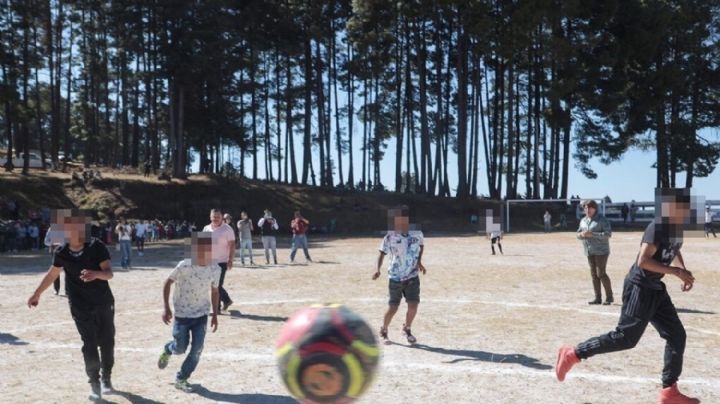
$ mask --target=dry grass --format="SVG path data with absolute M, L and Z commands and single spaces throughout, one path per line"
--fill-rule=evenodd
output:
M 571 234 L 555 234 L 511 234 L 504 240 L 505 256 L 489 256 L 489 242 L 476 237 L 427 237 L 424 262 L 429 271 L 422 279 L 422 301 L 414 329 L 420 345 L 409 348 L 400 335 L 401 315 L 395 318 L 390 330 L 394 344 L 383 347 L 383 357 L 376 381 L 361 403 L 645 403 L 657 401 L 664 343 L 650 326 L 638 346 L 628 352 L 597 356 L 577 366 L 562 384 L 554 380 L 555 349 L 613 329 L 621 306 L 587 306 L 592 290 L 581 248 Z M 143 257 L 133 257 L 135 270 L 117 273 L 111 284 L 116 298 L 116 361 L 114 384 L 123 393 L 105 397 L 112 402 L 196 402 L 291 403 L 276 371 L 273 355 L 274 341 L 284 319 L 298 308 L 313 302 L 343 302 L 364 316 L 376 330 L 386 305 L 386 280 L 370 281 L 379 238 L 325 240 L 314 238 L 311 251 L 316 264 L 233 269 L 227 276 L 227 287 L 235 302 L 230 315 L 221 316 L 219 332 L 208 335 L 202 360 L 191 380 L 204 386 L 197 395 L 177 392 L 170 384 L 182 358 L 173 357 L 167 370 L 159 371 L 155 364 L 162 345 L 170 336 L 170 328 L 160 322 L 162 282 L 183 252 L 178 243 L 153 245 Z M 0 388 L 4 402 L 82 402 L 87 392 L 78 338 L 65 299 L 46 292 L 38 309 L 30 311 L 23 304 L 39 281 L 49 257 L 24 255 L 16 257 L 0 257 Z M 667 285 L 689 334 L 681 389 L 711 404 L 720 400 L 720 325 L 717 298 L 720 294 L 720 245 L 717 240 L 688 239 L 683 250 L 688 265 L 698 278 L 695 290 L 681 294 L 677 279 L 667 279 Z M 619 233 L 613 236 L 609 272 L 618 297 L 623 277 L 637 252 L 640 233 Z M 287 263 L 286 239 L 280 251 L 280 260 Z M 256 249 L 256 260 L 264 262 Z

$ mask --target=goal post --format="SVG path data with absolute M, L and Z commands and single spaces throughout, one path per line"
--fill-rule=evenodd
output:
M 600 213 L 605 214 L 605 198 L 567 198 L 565 199 L 509 199 L 505 201 L 505 232 L 510 232 L 511 228 L 510 217 L 511 217 L 512 205 L 516 205 L 525 204 L 530 204 L 535 206 L 544 204 L 549 206 L 561 204 L 565 204 L 565 211 L 569 213 L 568 208 L 572 207 L 576 209 L 578 205 L 580 205 L 582 201 L 595 200 L 598 204 Z

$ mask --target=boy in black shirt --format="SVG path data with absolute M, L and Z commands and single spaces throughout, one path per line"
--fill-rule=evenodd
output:
M 683 231 L 690 215 L 691 198 L 689 189 L 657 189 L 656 194 L 656 217 L 654 222 L 647 226 L 641 242 L 640 252 L 625 279 L 621 315 L 616 329 L 610 333 L 592 338 L 574 347 L 565 346 L 559 349 L 556 367 L 556 376 L 561 383 L 570 369 L 582 359 L 587 359 L 594 355 L 631 349 L 637 344 L 649 322 L 653 325 L 666 342 L 662 375 L 663 388 L 660 394 L 660 404 L 699 403 L 697 399 L 688 397 L 679 392 L 676 384 L 681 373 L 686 339 L 686 333 L 664 284 L 661 280 L 665 274 L 676 275 L 682 282 L 682 291 L 689 291 L 693 286 L 695 278 L 685 267 L 681 251 L 683 240 Z
M 66 288 L 72 316 L 83 343 L 82 351 L 86 370 L 91 386 L 90 400 L 100 400 L 103 393 L 112 392 L 111 373 L 114 361 L 114 299 L 108 283 L 113 276 L 109 252 L 103 243 L 96 239 L 85 240 L 89 230 L 89 217 L 78 211 L 74 211 L 69 215 L 62 218 L 62 223 L 56 224 L 64 232 L 66 243 L 55 252 L 53 263 L 38 287 L 28 301 L 28 307 L 37 307 L 41 295 L 64 270 L 66 275 Z M 102 369 L 102 384 L 99 376 Z

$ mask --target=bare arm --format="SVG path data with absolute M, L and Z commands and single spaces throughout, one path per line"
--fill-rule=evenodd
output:
M 418 265 L 418 270 L 422 272 L 424 274 L 426 273 L 426 269 L 422 263 L 421 261 L 424 250 L 424 245 L 421 245 L 420 247 L 420 251 L 419 253 L 417 267 Z
M 375 280 L 380 276 L 380 270 L 384 261 L 385 253 L 381 251 L 379 254 L 377 261 L 376 271 L 373 275 L 372 279 Z
M 169 323 L 172 318 L 172 311 L 169 304 L 169 299 L 172 285 L 174 282 L 173 280 L 168 278 L 164 283 L 163 292 L 164 313 L 162 319 L 165 324 L 169 324 Z
M 683 268 L 672 266 L 667 266 L 654 259 L 653 256 L 658 249 L 655 245 L 647 243 L 642 243 L 640 253 L 636 264 L 641 268 L 648 271 L 665 274 L 671 274 L 677 276 L 683 283 L 683 292 L 691 289 L 694 282 L 694 278 L 690 272 Z M 679 251 L 676 260 L 678 256 L 682 264 L 682 257 Z
M 50 266 L 49 269 L 43 278 L 40 284 L 28 300 L 28 307 L 33 307 L 39 304 L 40 295 L 56 280 L 62 271 L 62 267 Z
M 235 240 L 229 240 L 228 243 L 228 247 L 230 252 L 229 255 L 227 263 L 227 268 L 228 270 L 232 269 L 233 264 L 233 260 L 235 253 Z
M 218 327 L 217 312 L 220 303 L 219 300 L 219 289 L 216 287 L 211 287 L 211 295 L 212 307 L 211 324 L 212 332 L 216 332 Z

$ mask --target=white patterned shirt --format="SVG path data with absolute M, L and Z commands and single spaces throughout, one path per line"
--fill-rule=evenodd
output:
M 173 296 L 173 303 L 175 311 L 175 317 L 186 318 L 198 318 L 209 314 L 211 310 L 210 288 L 218 288 L 220 278 L 221 270 L 217 264 L 213 264 L 206 266 L 193 265 L 190 259 L 186 259 L 179 262 L 168 277 L 175 282 L 175 290 Z
M 382 241 L 379 250 L 385 254 L 389 254 L 391 258 L 388 270 L 389 278 L 394 281 L 404 281 L 418 276 L 418 263 L 420 256 L 420 251 L 423 244 L 423 233 L 420 231 L 410 231 L 409 234 L 404 235 L 393 231 L 389 231 Z

